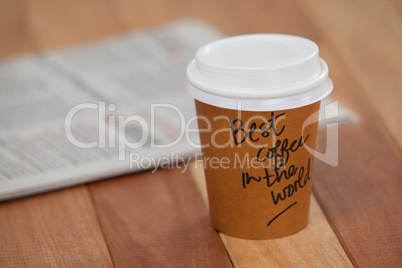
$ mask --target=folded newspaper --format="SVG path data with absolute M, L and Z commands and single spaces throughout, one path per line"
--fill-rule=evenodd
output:
M 193 100 L 185 91 L 185 68 L 199 46 L 224 36 L 216 30 L 198 20 L 184 20 L 143 31 L 131 33 L 63 49 L 3 60 L 0 65 L 0 200 L 15 198 L 142 170 L 160 167 L 175 167 L 185 170 L 190 162 L 200 156 L 198 133 Z M 324 117 L 319 127 L 324 128 L 330 123 L 346 123 L 354 120 L 354 116 L 349 110 L 328 98 L 322 106 L 331 107 L 330 103 L 335 103 L 331 111 L 323 110 Z

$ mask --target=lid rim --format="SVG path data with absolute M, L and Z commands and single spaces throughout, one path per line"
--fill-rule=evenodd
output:
M 291 95 L 298 93 L 307 91 L 313 88 L 317 87 L 325 81 L 328 76 L 328 66 L 322 58 L 319 58 L 321 67 L 321 72 L 316 75 L 312 80 L 301 83 L 294 84 L 289 86 L 270 88 L 258 88 L 258 92 L 242 91 L 243 90 L 252 88 L 236 88 L 219 86 L 208 83 L 196 77 L 195 72 L 190 70 L 195 67 L 196 61 L 192 60 L 188 66 L 186 71 L 188 80 L 192 85 L 200 90 L 204 91 L 213 95 L 228 97 L 235 97 L 247 99 L 267 98 Z M 237 90 L 237 92 L 233 92 L 233 90 Z
M 329 95 L 333 89 L 333 84 L 331 79 L 327 77 L 323 84 L 318 87 L 313 89 L 314 94 L 310 94 L 310 91 L 288 96 L 284 96 L 275 98 L 257 99 L 248 99 L 234 98 L 223 96 L 213 95 L 207 92 L 201 90 L 188 82 L 186 88 L 188 93 L 195 99 L 210 105 L 227 109 L 237 110 L 240 102 L 241 106 L 241 110 L 248 111 L 278 111 L 299 108 L 320 101 Z

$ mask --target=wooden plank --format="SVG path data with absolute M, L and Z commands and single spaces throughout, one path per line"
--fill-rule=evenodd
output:
M 142 173 L 90 184 L 90 189 L 99 218 L 114 264 L 118 266 L 173 267 L 231 267 L 231 263 L 217 234 L 210 224 L 207 211 L 190 176 L 182 173 L 177 170 L 159 170 L 153 174 L 149 172 Z
M 95 0 L 74 0 L 64 1 L 42 0 L 24 0 L 27 17 L 31 33 L 36 39 L 38 44 L 42 49 L 52 47 L 63 46 L 80 41 L 90 40 L 117 33 L 119 29 L 114 18 L 109 11 L 110 7 L 107 3 Z
M 336 231 L 353 263 L 360 267 L 396 267 L 400 264 L 402 253 L 400 246 L 402 242 L 402 219 L 400 215 L 402 200 L 401 196 L 402 184 L 402 160 L 400 152 L 376 114 L 370 107 L 368 99 L 363 92 L 338 62 L 337 54 L 327 54 L 326 58 L 332 68 L 331 75 L 337 88 L 336 92 L 342 102 L 353 104 L 353 108 L 360 118 L 359 124 L 342 127 L 339 132 L 339 166 L 333 168 L 325 164 L 316 162 L 314 192 L 330 222 Z M 324 148 L 326 137 L 322 135 L 317 141 Z
M 0 204 L 0 267 L 113 267 L 100 227 L 98 224 L 91 199 L 85 186 L 80 186 L 69 189 L 3 203 Z
M 25 18 L 24 7 L 22 1 L 18 0 L 2 0 L 0 3 L 0 58 L 2 58 L 20 53 L 28 52 L 33 51 L 37 49 L 30 33 L 29 29 L 29 25 Z
M 140 1 L 122 0 L 108 0 L 109 5 L 112 7 L 110 11 L 116 19 L 120 27 L 125 30 L 145 29 L 165 22 L 174 20 L 184 16 L 185 12 L 186 1 L 170 0 L 171 1 L 159 0 Z
M 317 198 L 352 262 L 358 267 L 396 267 L 400 264 L 402 253 L 400 246 L 402 242 L 402 220 L 398 212 L 402 211 L 402 200 L 401 196 L 402 180 L 401 153 L 394 141 L 396 131 L 389 128 L 389 124 L 383 125 L 387 120 L 381 112 L 382 122 L 377 115 L 378 110 L 381 106 L 390 113 L 385 116 L 392 118 L 388 123 L 400 116 L 398 105 L 390 104 L 394 102 L 393 98 L 398 102 L 398 95 L 392 87 L 385 87 L 380 90 L 371 88 L 367 90 L 361 88 L 363 78 L 372 81 L 386 77 L 387 82 L 396 85 L 401 77 L 392 71 L 386 76 L 378 70 L 379 76 L 374 75 L 371 70 L 375 65 L 371 58 L 366 64 L 366 68 L 359 71 L 351 71 L 350 66 L 358 66 L 359 57 L 352 57 L 345 61 L 351 54 L 351 48 L 345 44 L 347 36 L 337 35 L 342 41 L 336 42 L 331 36 L 333 32 L 344 32 L 350 23 L 338 29 L 322 29 L 314 16 L 320 13 L 328 13 L 328 17 L 334 18 L 332 12 L 343 15 L 342 20 L 351 22 L 356 12 L 348 14 L 341 12 L 332 6 L 328 6 L 319 10 L 315 10 L 316 14 L 309 14 L 306 20 L 310 19 L 312 24 L 317 25 L 317 31 L 321 34 L 318 38 L 322 56 L 327 62 L 330 67 L 330 73 L 335 85 L 334 96 L 354 110 L 359 116 L 359 123 L 341 128 L 339 132 L 339 165 L 335 168 L 316 162 L 315 172 L 316 178 L 313 189 Z M 368 45 L 358 44 L 358 50 L 364 50 L 366 55 L 370 54 L 372 58 L 382 57 L 384 51 Z M 363 24 L 354 32 L 356 40 L 367 38 L 364 33 L 372 34 L 371 30 L 366 29 L 370 24 Z M 372 109 L 373 100 L 372 89 L 384 94 L 375 101 L 376 111 Z M 390 55 L 381 61 L 382 66 L 393 66 L 393 60 Z M 325 146 L 325 136 L 319 136 L 318 142 L 321 147 Z M 334 22 L 322 21 L 322 24 L 333 26 Z M 390 129 L 392 137 L 388 134 Z
M 398 144 L 402 149 L 402 111 L 400 105 L 402 98 L 402 70 L 401 66 L 402 58 L 402 16 L 396 7 L 397 3 L 390 4 L 386 1 L 367 0 L 351 1 L 300 1 L 299 6 L 308 16 L 312 23 L 333 50 L 340 58 L 343 68 L 355 78 L 357 83 L 369 97 L 370 103 L 376 110 L 382 121 Z M 402 2 L 399 0 L 399 11 L 402 7 Z
M 228 252 L 235 267 L 353 267 L 351 263 L 313 195 L 311 200 L 310 217 L 307 228 L 294 235 L 278 239 L 268 240 L 249 240 L 236 238 L 220 233 L 220 236 Z M 193 162 L 190 169 L 203 199 L 204 203 L 208 205 L 207 193 L 202 162 Z

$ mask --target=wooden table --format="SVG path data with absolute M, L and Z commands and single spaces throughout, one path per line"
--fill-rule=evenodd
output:
M 0 204 L 0 267 L 125 267 L 231 267 L 349 267 L 353 265 L 361 267 L 400 267 L 402 259 L 401 180 L 402 115 L 400 106 L 402 101 L 402 6 L 400 1 L 393 0 L 319 1 L 245 1 L 191 0 L 187 1 L 73 0 L 0 0 L 0 57 L 4 57 L 56 47 L 147 27 L 185 17 L 195 17 L 205 20 L 230 35 L 260 32 L 279 32 L 305 36 L 318 43 L 321 55 L 330 67 L 330 75 L 335 85 L 333 96 L 355 111 L 359 117 L 359 123 L 342 127 L 339 131 L 339 166 L 334 168 L 320 162 L 316 164 L 310 222 L 307 228 L 298 234 L 282 239 L 255 241 L 238 239 L 215 232 L 209 223 L 202 167 L 193 163 L 191 171 L 183 174 L 178 170 L 160 170 L 155 173 L 145 172 L 98 182 Z M 320 134 L 319 145 L 325 144 L 325 134 Z

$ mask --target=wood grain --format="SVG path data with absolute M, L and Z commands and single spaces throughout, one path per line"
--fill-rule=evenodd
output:
M 233 237 L 220 233 L 220 236 L 235 267 L 337 267 L 353 267 L 351 263 L 319 206 L 314 196 L 312 196 L 311 202 L 309 223 L 307 227 L 300 232 L 290 236 L 278 239 L 266 240 L 253 240 L 241 239 Z M 207 193 L 202 162 L 193 162 L 190 168 L 191 172 L 205 204 L 208 205 Z
M 210 224 L 207 211 L 190 176 L 176 170 L 159 170 L 153 174 L 148 172 L 138 174 L 90 184 L 90 189 L 99 218 L 114 264 L 118 267 L 231 267 L 230 260 L 217 234 Z
M 0 3 L 0 58 L 4 58 L 13 55 L 34 51 L 38 49 L 33 39 L 30 31 L 29 24 L 26 19 L 24 10 L 24 6 L 21 0 L 2 0 Z
M 8 202 L 0 203 L 0 267 L 113 267 L 112 263 L 101 231 L 86 187 L 80 186 L 69 189 Z
M 368 95 L 371 104 L 375 109 L 397 143 L 402 149 L 402 109 L 400 105 L 402 101 L 402 70 L 401 66 L 402 58 L 402 14 L 396 7 L 402 8 L 402 2 L 394 2 L 395 7 L 386 1 L 367 0 L 351 1 L 312 1 L 300 1 L 299 8 L 303 11 L 331 48 L 339 57 L 339 61 L 343 68 L 355 78 L 358 86 Z
M 402 158 L 399 150 L 375 112 L 369 108 L 369 101 L 354 80 L 353 81 L 338 62 L 338 58 L 334 54 L 325 56 L 332 68 L 332 78 L 337 87 L 336 96 L 346 103 L 353 103 L 354 111 L 358 113 L 360 120 L 358 124 L 346 126 L 339 130 L 339 165 L 335 168 L 316 161 L 315 172 L 316 179 L 313 190 L 322 207 L 353 263 L 360 267 L 396 267 L 400 264 L 402 253 L 401 247 L 402 243 L 402 219 L 400 215 L 402 208 L 401 192 L 402 188 Z M 320 147 L 325 148 L 326 139 L 325 135 L 320 135 L 318 141 Z
M 118 33 L 119 29 L 115 19 L 112 16 L 109 10 L 109 6 L 103 1 L 91 0 L 74 0 L 64 1 L 42 0 L 26 0 L 24 3 L 24 10 L 26 10 L 26 20 L 29 25 L 31 34 L 40 48 L 42 49 L 68 45 L 72 43 L 95 39 Z
M 399 214 L 402 209 L 401 191 L 402 187 L 402 159 L 400 151 L 394 141 L 400 138 L 399 126 L 389 127 L 390 122 L 398 121 L 401 114 L 398 101 L 400 90 L 395 87 L 386 87 L 379 89 L 372 86 L 382 80 L 389 80 L 385 83 L 397 85 L 400 77 L 395 72 L 388 76 L 384 73 L 388 68 L 375 70 L 369 69 L 375 65 L 373 58 L 383 56 L 381 48 L 395 52 L 387 40 L 376 39 L 377 46 L 358 44 L 359 50 L 363 50 L 367 53 L 352 57 L 352 48 L 346 45 L 340 46 L 339 42 L 347 42 L 347 36 L 337 36 L 344 41 L 332 40 L 331 32 L 345 32 L 348 24 L 352 28 L 356 26 L 351 24 L 352 14 L 346 15 L 348 11 L 343 8 L 344 20 L 349 21 L 344 28 L 321 30 L 315 16 L 324 10 L 328 10 L 329 16 L 334 16 L 331 11 L 338 14 L 336 7 L 328 6 L 307 16 L 313 25 L 317 25 L 317 37 L 322 55 L 330 67 L 330 73 L 335 85 L 333 96 L 354 110 L 359 115 L 359 123 L 343 127 L 339 131 L 339 164 L 335 169 L 323 163 L 315 165 L 315 175 L 314 192 L 320 204 L 353 263 L 360 267 L 398 267 L 401 261 L 402 251 L 401 247 L 402 241 L 402 219 Z M 350 35 L 355 34 L 354 39 L 368 40 L 374 35 L 371 29 L 366 31 L 351 31 Z M 326 136 L 322 134 L 319 138 L 319 147 L 325 148 Z M 369 55 L 364 69 L 359 61 L 363 55 Z M 394 59 L 388 61 L 384 59 L 380 63 L 384 66 L 392 66 Z M 322 24 L 335 27 L 335 22 L 322 21 Z M 379 103 L 388 113 L 378 113 Z M 362 11 L 364 18 L 372 23 L 375 20 L 368 20 L 365 16 L 370 13 Z M 373 110 L 370 105 L 376 102 L 377 111 Z M 361 6 L 360 12 L 367 7 Z M 393 12 L 389 13 L 392 21 Z M 382 20 L 388 20 L 382 15 Z M 361 24 L 360 30 L 366 24 Z M 382 96 L 375 97 L 380 92 Z

